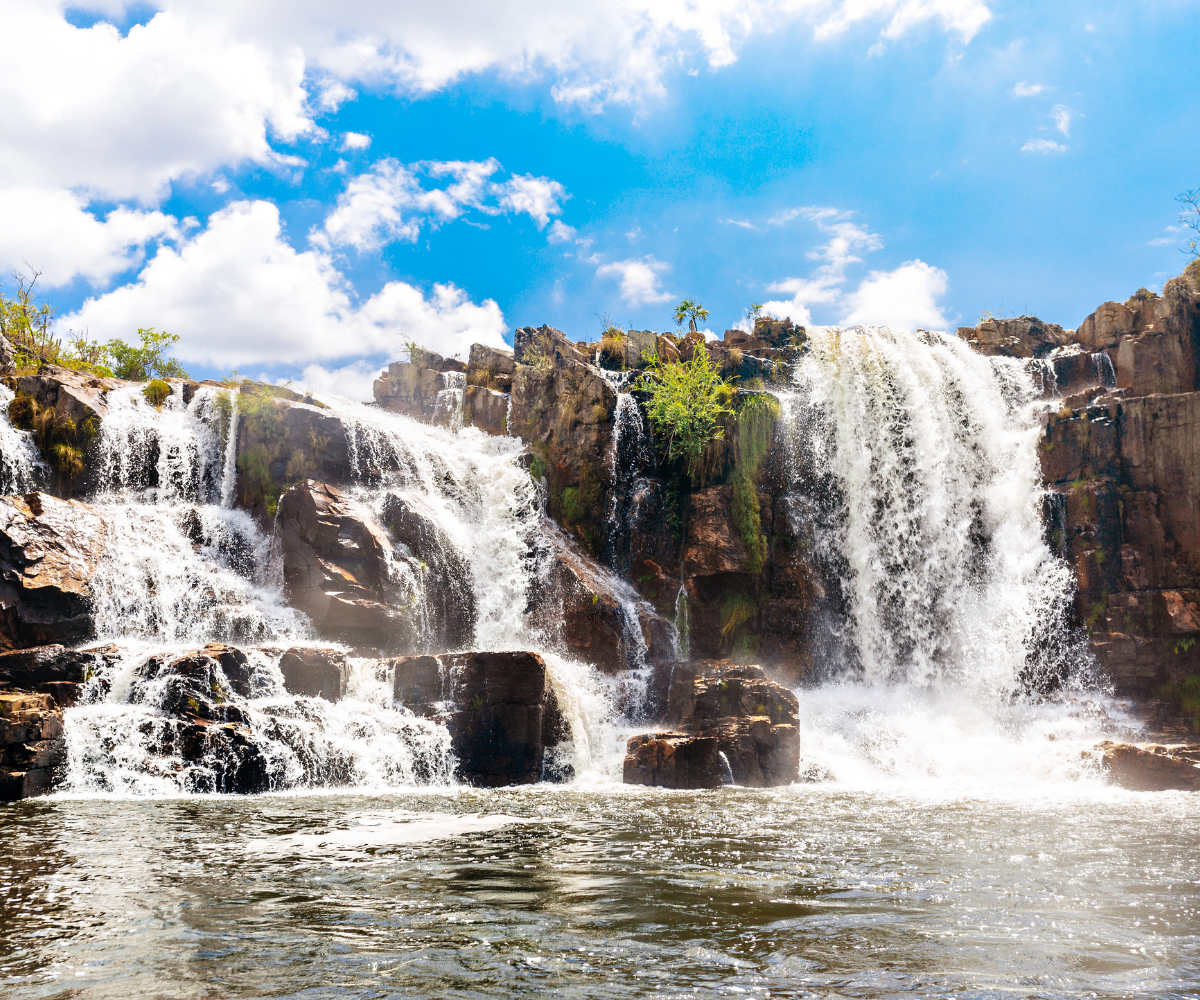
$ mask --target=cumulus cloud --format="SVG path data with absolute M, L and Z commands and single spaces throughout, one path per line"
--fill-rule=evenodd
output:
M 523 175 L 498 184 L 489 180 L 501 168 L 498 160 L 427 162 L 406 166 L 389 157 L 376 163 L 371 170 L 350 180 L 322 227 L 311 232 L 310 239 L 318 247 L 351 246 L 360 251 L 372 250 L 394 240 L 415 241 L 423 224 L 437 224 L 458 218 L 471 207 L 491 216 L 511 212 L 528 214 L 542 230 L 552 214 L 562 213 L 559 202 L 568 196 L 563 185 L 548 178 Z M 418 171 L 436 179 L 450 178 L 452 182 L 441 188 L 424 188 L 418 175 Z
M 1017 83 L 1012 90 L 1015 97 L 1024 97 L 1035 96 L 1043 91 L 1046 87 L 1042 84 L 1033 84 L 1022 81 Z
M 352 132 L 348 132 L 343 135 L 342 143 L 340 147 L 341 151 L 361 150 L 369 148 L 372 140 L 370 135 Z
M 911 260 L 890 271 L 872 271 L 847 298 L 848 310 L 841 321 L 842 326 L 867 325 L 884 325 L 911 330 L 919 328 L 944 329 L 950 324 L 936 300 L 947 294 L 948 277 L 945 271 L 919 260 Z
M 137 327 L 152 324 L 181 335 L 178 352 L 183 361 L 232 367 L 394 355 L 403 340 L 412 339 L 441 354 L 464 353 L 474 341 L 501 346 L 506 327 L 499 306 L 490 299 L 478 304 L 454 285 L 435 285 L 430 295 L 405 282 L 393 281 L 362 303 L 356 302 L 349 284 L 326 253 L 318 250 L 296 251 L 284 240 L 277 208 L 268 201 L 235 202 L 211 217 L 206 228 L 176 248 L 162 247 L 133 283 L 87 300 L 76 314 L 64 318 L 64 326 L 88 330 L 93 337 L 129 336 Z
M 864 261 L 860 254 L 882 249 L 883 237 L 853 219 L 854 213 L 827 207 L 810 206 L 783 210 L 767 221 L 773 225 L 785 225 L 799 218 L 812 223 L 830 239 L 807 253 L 808 259 L 820 262 L 808 276 L 786 278 L 768 285 L 768 291 L 791 296 L 763 303 L 764 313 L 806 325 L 813 323 L 812 307 L 818 305 L 838 316 L 841 325 L 885 325 L 901 328 L 944 328 L 950 324 L 938 302 L 948 289 L 947 273 L 920 260 L 907 261 L 892 271 L 873 270 L 854 287 L 848 287 L 850 266 Z M 748 330 L 748 319 L 739 324 Z
M 577 234 L 576 229 L 559 220 L 555 220 L 551 225 L 547 236 L 548 242 L 554 243 L 567 242 L 574 240 Z
M 1021 147 L 1021 151 L 1046 154 L 1064 152 L 1069 148 L 1052 140 L 1044 139 L 1031 139 Z
M 661 274 L 670 269 L 668 264 L 658 261 L 651 254 L 641 258 L 632 258 L 600 265 L 596 272 L 599 277 L 617 277 L 620 282 L 619 292 L 623 301 L 630 305 L 654 304 L 664 302 L 673 298 L 673 294 L 663 289 L 660 283 Z
M 103 285 L 113 277 L 141 264 L 144 258 L 143 244 L 160 237 L 179 237 L 180 231 L 176 218 L 159 212 L 117 207 L 102 219 L 86 210 L 83 198 L 69 191 L 40 188 L 10 187 L 0 189 L 0 260 L 6 273 L 27 261 L 43 274 L 39 283 L 45 287 L 61 286 L 81 275 L 94 285 Z

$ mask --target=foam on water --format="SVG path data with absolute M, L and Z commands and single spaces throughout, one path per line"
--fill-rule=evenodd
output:
M 35 488 L 39 475 L 48 471 L 41 459 L 33 440 L 32 432 L 18 430 L 10 423 L 8 415 L 9 407 L 15 395 L 7 386 L 0 384 L 0 495 L 20 494 Z

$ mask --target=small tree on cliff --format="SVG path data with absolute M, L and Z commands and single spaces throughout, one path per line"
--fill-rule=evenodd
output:
M 639 378 L 635 386 L 648 394 L 647 412 L 655 433 L 661 438 L 669 460 L 683 462 L 690 476 L 695 480 L 706 444 L 724 435 L 720 416 L 733 412 L 727 405 L 732 393 L 712 363 L 708 350 L 697 343 L 690 360 L 663 363 L 654 355 L 647 355 L 648 371 Z
M 1182 192 L 1176 199 L 1184 208 L 1180 215 L 1180 222 L 1195 232 L 1200 237 L 1200 188 L 1194 190 Z M 1182 250 L 1192 261 L 1200 260 L 1200 238 L 1193 237 Z
M 685 320 L 689 322 L 691 332 L 697 332 L 697 321 L 704 322 L 708 317 L 710 312 L 698 302 L 686 298 L 675 308 L 674 317 L 677 325 L 681 327 Z

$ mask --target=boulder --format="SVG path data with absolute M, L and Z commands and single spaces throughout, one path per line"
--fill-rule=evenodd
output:
M 405 593 L 389 574 L 389 561 L 403 558 L 394 552 L 392 543 L 369 509 L 354 501 L 333 486 L 308 479 L 289 489 L 280 505 L 278 520 L 284 566 L 284 578 L 292 603 L 311 618 L 321 635 L 346 641 L 352 645 L 396 650 L 408 648 L 419 639 L 419 624 L 409 610 L 412 593 Z
M 59 769 L 64 762 L 66 754 L 62 712 L 51 697 L 45 694 L 35 694 L 4 692 L 0 695 L 0 801 L 13 801 L 47 793 L 53 789 Z
M 175 778 L 186 791 L 193 793 L 259 794 L 271 790 L 272 763 L 259 738 L 242 725 L 231 722 L 222 723 L 196 719 L 154 718 L 142 724 L 143 735 L 157 757 L 176 763 Z
M 623 769 L 623 782 L 675 789 L 697 789 L 717 787 L 727 782 L 724 763 L 721 759 L 718 740 L 711 736 L 697 736 L 674 732 L 662 732 L 635 736 L 629 739 Z
M 290 694 L 307 697 L 318 697 L 330 702 L 338 702 L 345 696 L 349 675 L 349 667 L 346 654 L 336 649 L 308 647 L 292 647 L 283 654 L 279 662 L 279 667 L 284 679 L 285 688 Z
M 1073 342 L 1075 331 L 1065 330 L 1057 324 L 1045 323 L 1036 317 L 1023 316 L 1015 318 L 989 319 L 983 320 L 975 327 L 960 327 L 957 332 L 959 337 L 965 340 L 980 353 L 991 356 L 1003 356 L 1019 358 L 1043 358 L 1059 347 Z
M 386 411 L 408 415 L 428 422 L 432 421 L 436 408 L 437 395 L 446 387 L 441 372 L 435 367 L 405 362 L 395 362 L 373 383 L 373 394 L 377 405 Z M 440 365 L 440 356 L 433 355 L 437 360 Z
M 16 380 L 16 390 L 35 399 L 41 407 L 54 410 L 60 415 L 80 424 L 91 418 L 97 427 L 108 416 L 107 393 L 116 388 L 138 384 L 115 378 L 103 378 L 49 364 L 43 364 L 35 375 L 22 376 Z
M 12 344 L 0 333 L 0 378 L 10 378 L 16 376 L 15 354 Z
M 394 698 L 418 716 L 442 721 L 450 732 L 458 779 L 483 788 L 532 783 L 542 779 L 566 776 L 564 765 L 554 759 L 552 749 L 569 738 L 569 729 L 558 703 L 544 659 L 532 652 L 471 652 L 433 656 L 394 658 Z
M 688 734 L 715 737 L 731 768 L 735 784 L 767 788 L 797 781 L 799 765 L 798 699 L 790 690 L 768 679 L 760 666 L 736 665 L 726 660 L 670 664 L 671 678 L 666 717 L 667 723 Z
M 513 351 L 507 348 L 500 348 L 479 344 L 473 344 L 470 349 L 468 363 L 466 369 L 466 380 L 468 385 L 494 389 L 506 392 L 511 389 L 512 378 L 515 371 L 516 361 Z
M 1187 791 L 1200 790 L 1200 745 L 1172 745 L 1120 743 L 1104 741 L 1091 750 L 1084 752 L 1084 758 L 1097 761 L 1113 783 L 1127 789 L 1141 791 L 1178 790 Z
M 241 708 L 230 700 L 233 689 L 219 661 L 205 649 L 178 655 L 156 655 L 148 657 L 135 671 L 129 694 L 131 703 L 151 706 L 174 718 L 211 722 L 244 722 L 244 714 Z M 220 654 L 221 646 L 212 651 Z
M 77 643 L 90 638 L 94 630 L 90 583 L 105 546 L 107 523 L 93 508 L 74 500 L 64 501 L 45 493 L 36 492 L 20 497 L 0 497 L 0 648 L 11 649 L 59 643 Z

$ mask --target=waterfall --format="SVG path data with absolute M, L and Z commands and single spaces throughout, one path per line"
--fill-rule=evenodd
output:
M 806 757 L 821 775 L 853 780 L 863 775 L 952 776 L 975 767 L 975 776 L 1004 772 L 1011 762 L 996 757 L 1002 743 L 1022 767 L 1078 767 L 1078 747 L 1066 737 L 1087 731 L 1077 714 L 1036 704 L 1025 695 L 1054 691 L 1087 695 L 1090 659 L 1065 622 L 1074 584 L 1069 567 L 1048 547 L 1042 522 L 1043 494 L 1037 452 L 1041 387 L 1022 361 L 980 356 L 952 335 L 871 329 L 810 329 L 808 348 L 795 369 L 793 390 L 784 394 L 781 433 L 791 478 L 793 530 L 811 541 L 829 593 L 814 654 L 830 681 L 801 697 Z M 1044 749 L 1057 732 L 1064 741 L 1051 756 Z
M 186 406 L 178 389 L 157 410 L 133 387 L 109 393 L 110 414 L 96 443 L 100 491 L 88 500 L 111 524 L 106 549 L 91 583 L 97 634 L 116 660 L 93 688 L 93 702 L 68 710 L 69 787 L 77 791 L 163 792 L 228 790 L 242 750 L 216 740 L 199 768 L 184 766 L 176 749 L 187 733 L 160 708 L 154 686 L 134 681 L 151 656 L 177 656 L 216 640 L 245 648 L 255 664 L 256 689 L 230 701 L 266 761 L 272 788 L 340 784 L 369 787 L 447 780 L 445 728 L 407 715 L 361 661 L 346 700 L 332 705 L 285 695 L 277 661 L 285 648 L 317 642 L 310 622 L 284 600 L 276 531 L 265 531 L 247 512 L 231 507 L 236 471 L 238 419 L 222 389 L 201 386 Z M 343 490 L 383 520 L 391 504 L 406 503 L 435 525 L 443 559 L 462 568 L 464 592 L 452 590 L 442 597 L 474 610 L 462 649 L 530 649 L 543 655 L 572 736 L 562 752 L 578 775 L 611 767 L 614 693 L 590 668 L 566 655 L 558 635 L 542 631 L 525 617 L 543 522 L 543 498 L 520 462 L 521 441 L 432 425 L 330 396 L 326 402 L 345 430 L 352 481 Z M 398 543 L 387 566 L 397 590 L 409 594 L 413 633 L 427 636 L 431 596 L 418 562 Z
M 432 423 L 447 427 L 453 431 L 461 430 L 463 423 L 463 407 L 465 391 L 465 374 L 461 372 L 444 372 L 439 374 L 444 387 L 436 394 Z
M 8 413 L 15 394 L 10 388 L 0 383 L 0 496 L 23 493 L 34 488 L 39 474 L 46 470 L 35 445 L 32 432 L 18 430 L 10 423 Z
M 810 475 L 822 508 L 814 525 L 818 556 L 828 568 L 845 607 L 840 637 L 843 656 L 870 683 L 903 681 L 925 686 L 953 679 L 1001 693 L 1013 690 L 1038 658 L 1045 629 L 1060 617 L 1074 587 L 1069 568 L 1049 551 L 1042 536 L 1037 389 L 1019 361 L 982 357 L 952 336 L 860 329 L 815 331 L 795 374 L 796 397 L 789 409 L 789 433 L 801 452 L 796 476 Z
M 607 461 L 611 487 L 611 496 L 603 534 L 606 562 L 620 572 L 627 572 L 630 564 L 630 537 L 640 520 L 638 509 L 645 472 L 655 467 L 653 442 L 640 407 L 629 387 L 637 371 L 610 371 L 600 367 L 599 372 L 616 393 L 612 437 L 607 456 Z

